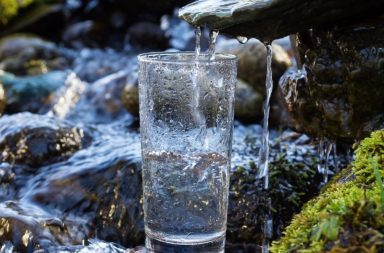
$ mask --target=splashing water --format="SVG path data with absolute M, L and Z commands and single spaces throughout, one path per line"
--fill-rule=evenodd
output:
M 0 253 L 12 253 L 14 248 L 14 246 L 9 242 L 5 242 L 0 249 Z
M 248 38 L 243 36 L 237 36 L 236 39 L 242 44 L 244 44 L 248 42 Z
M 84 91 L 86 87 L 84 83 L 79 79 L 75 73 L 71 73 L 67 78 L 64 88 L 57 93 L 55 100 L 56 101 L 52 108 L 48 113 L 49 116 L 55 116 L 59 118 L 64 118 L 77 103 L 80 99 L 81 95 Z

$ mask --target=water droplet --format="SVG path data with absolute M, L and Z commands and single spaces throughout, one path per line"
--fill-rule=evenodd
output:
M 248 39 L 247 37 L 241 36 L 237 36 L 236 38 L 239 42 L 243 44 L 247 43 Z

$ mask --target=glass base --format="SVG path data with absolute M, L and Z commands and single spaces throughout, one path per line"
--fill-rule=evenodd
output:
M 224 253 L 225 243 L 225 233 L 223 236 L 211 241 L 207 241 L 200 243 L 187 244 L 183 243 L 184 244 L 179 244 L 162 241 L 152 238 L 147 235 L 145 244 L 147 253 Z

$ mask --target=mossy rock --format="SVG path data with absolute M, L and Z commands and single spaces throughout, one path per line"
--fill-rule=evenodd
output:
M 19 9 L 27 6 L 34 2 L 32 1 L 34 0 L 0 0 L 0 25 L 3 24 L 3 25 L 7 24 L 10 19 L 17 15 Z
M 341 174 L 349 175 L 348 180 L 342 180 L 343 177 L 337 177 L 320 196 L 308 202 L 299 214 L 294 217 L 291 223 L 285 230 L 283 238 L 278 241 L 273 242 L 271 249 L 272 253 L 311 253 L 324 252 L 337 253 L 341 252 L 346 253 L 377 253 L 384 252 L 384 187 L 383 183 L 384 169 L 384 129 L 372 133 L 370 137 L 363 140 L 358 146 L 355 152 L 355 159 L 350 168 L 355 176 L 351 177 L 350 171 Z

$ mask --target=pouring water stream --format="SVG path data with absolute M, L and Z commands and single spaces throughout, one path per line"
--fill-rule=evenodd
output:
M 266 44 L 267 54 L 267 61 L 266 86 L 266 96 L 263 108 L 264 117 L 263 120 L 263 130 L 261 138 L 261 146 L 259 152 L 259 160 L 258 164 L 259 170 L 258 177 L 264 181 L 264 188 L 267 192 L 269 188 L 269 150 L 269 130 L 268 128 L 269 124 L 270 100 L 273 89 L 272 68 L 272 56 L 273 52 L 271 44 Z M 268 202 L 268 210 L 264 221 L 263 242 L 261 246 L 263 253 L 269 252 L 269 241 L 272 236 L 272 228 L 273 224 L 271 212 L 271 200 L 269 197 Z M 195 84 L 198 72 L 198 60 L 200 56 L 201 48 L 200 39 L 201 41 L 201 28 L 196 26 L 196 44 L 195 53 L 196 65 L 192 80 Z M 209 47 L 207 50 L 208 60 L 215 60 L 215 47 L 217 38 L 219 31 L 212 30 L 210 33 L 210 42 Z M 239 37 L 237 38 L 240 43 L 245 43 L 249 40 L 245 37 Z M 199 91 L 195 89 L 195 94 L 194 98 L 198 101 L 199 97 L 198 98 Z M 198 110 L 195 111 L 198 115 Z

